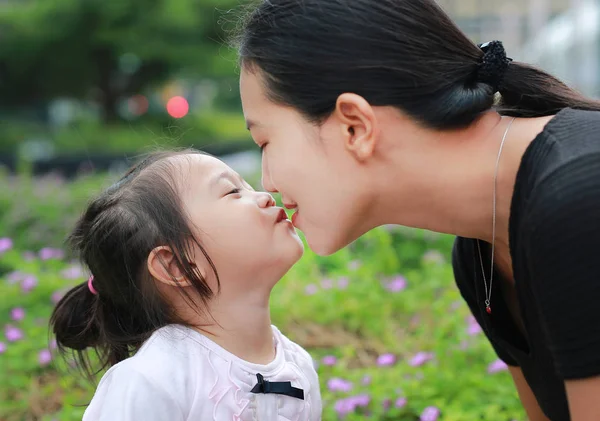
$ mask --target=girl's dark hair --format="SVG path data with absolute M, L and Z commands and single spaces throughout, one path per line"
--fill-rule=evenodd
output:
M 425 126 L 436 129 L 450 129 L 468 126 L 483 112 L 495 107 L 501 114 L 522 117 L 531 117 L 551 115 L 566 107 L 600 111 L 600 103 L 584 97 L 548 73 L 523 63 L 512 62 L 504 74 L 503 83 L 498 87 L 501 97 L 495 104 L 495 89 L 477 77 L 484 53 L 452 21 L 434 0 L 263 0 L 246 16 L 236 39 L 242 66 L 249 70 L 259 70 L 271 101 L 295 108 L 311 122 L 320 123 L 332 113 L 339 95 L 348 91 L 362 96 L 373 106 L 395 106 Z
M 181 181 L 176 175 L 175 164 L 171 158 L 200 152 L 190 149 L 176 152 L 155 152 L 128 171 L 126 175 L 92 201 L 76 225 L 68 240 L 70 246 L 93 275 L 93 286 L 98 295 L 92 293 L 85 282 L 67 292 L 54 309 L 50 322 L 60 351 L 72 350 L 79 366 L 89 377 L 93 375 L 87 349 L 94 348 L 99 358 L 100 366 L 96 373 L 129 357 L 156 330 L 170 323 L 183 323 L 160 294 L 147 268 L 147 257 L 156 246 L 169 246 L 177 256 L 179 268 L 191 282 L 196 293 L 205 302 L 214 294 L 196 267 L 186 259 L 194 242 L 204 254 L 216 275 L 216 269 L 207 254 L 192 233 L 191 226 L 182 206 L 178 189 Z M 188 303 L 192 303 L 191 295 L 183 288 L 179 288 Z

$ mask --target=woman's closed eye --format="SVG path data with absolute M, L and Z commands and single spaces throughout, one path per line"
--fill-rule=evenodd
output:
M 241 193 L 241 189 L 239 188 L 234 188 L 230 190 L 226 195 L 238 194 Z

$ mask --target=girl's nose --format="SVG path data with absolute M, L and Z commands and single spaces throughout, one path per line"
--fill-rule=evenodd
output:
M 269 193 L 265 192 L 257 192 L 257 201 L 260 207 L 263 208 L 271 207 L 276 205 L 275 199 Z

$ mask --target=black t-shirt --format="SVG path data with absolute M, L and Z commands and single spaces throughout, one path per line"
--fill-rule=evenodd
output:
M 553 421 L 570 421 L 564 380 L 600 376 L 600 112 L 564 109 L 553 118 L 527 148 L 519 168 L 511 204 L 509 239 L 516 291 L 526 335 L 514 323 L 499 287 L 495 285 L 491 300 L 492 313 L 487 315 L 484 304 L 485 293 L 476 240 L 457 237 L 453 251 L 454 274 L 460 291 L 499 357 L 509 365 L 520 366 L 543 411 Z M 482 251 L 488 284 L 490 263 L 487 246 Z M 496 271 L 493 278 L 499 280 L 500 274 Z

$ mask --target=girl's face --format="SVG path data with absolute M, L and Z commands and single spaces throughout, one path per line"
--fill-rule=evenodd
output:
M 248 288 L 266 284 L 274 285 L 303 254 L 303 245 L 295 230 L 282 208 L 275 206 L 275 202 L 269 193 L 256 191 L 235 172 L 220 160 L 210 156 L 198 154 L 190 155 L 189 166 L 183 165 L 182 180 L 183 184 L 182 195 L 183 205 L 193 224 L 192 229 L 215 265 L 220 278 L 223 292 L 228 289 L 232 292 L 243 292 L 248 290 L 241 283 L 249 282 Z M 206 267 L 206 262 L 197 261 L 197 265 Z M 195 257 L 201 259 L 202 253 L 198 252 Z
M 364 168 L 345 148 L 342 128 L 334 121 L 329 121 L 320 126 L 310 124 L 295 110 L 274 103 L 267 98 L 260 77 L 253 72 L 242 69 L 240 81 L 241 99 L 248 127 L 254 140 L 262 150 L 262 182 L 265 189 L 271 192 L 279 192 L 286 207 L 295 208 L 296 212 L 292 219 L 296 227 L 303 231 L 312 250 L 321 255 L 331 254 L 357 238 L 370 228 L 366 222 L 372 199 L 369 195 L 371 188 L 366 181 Z

